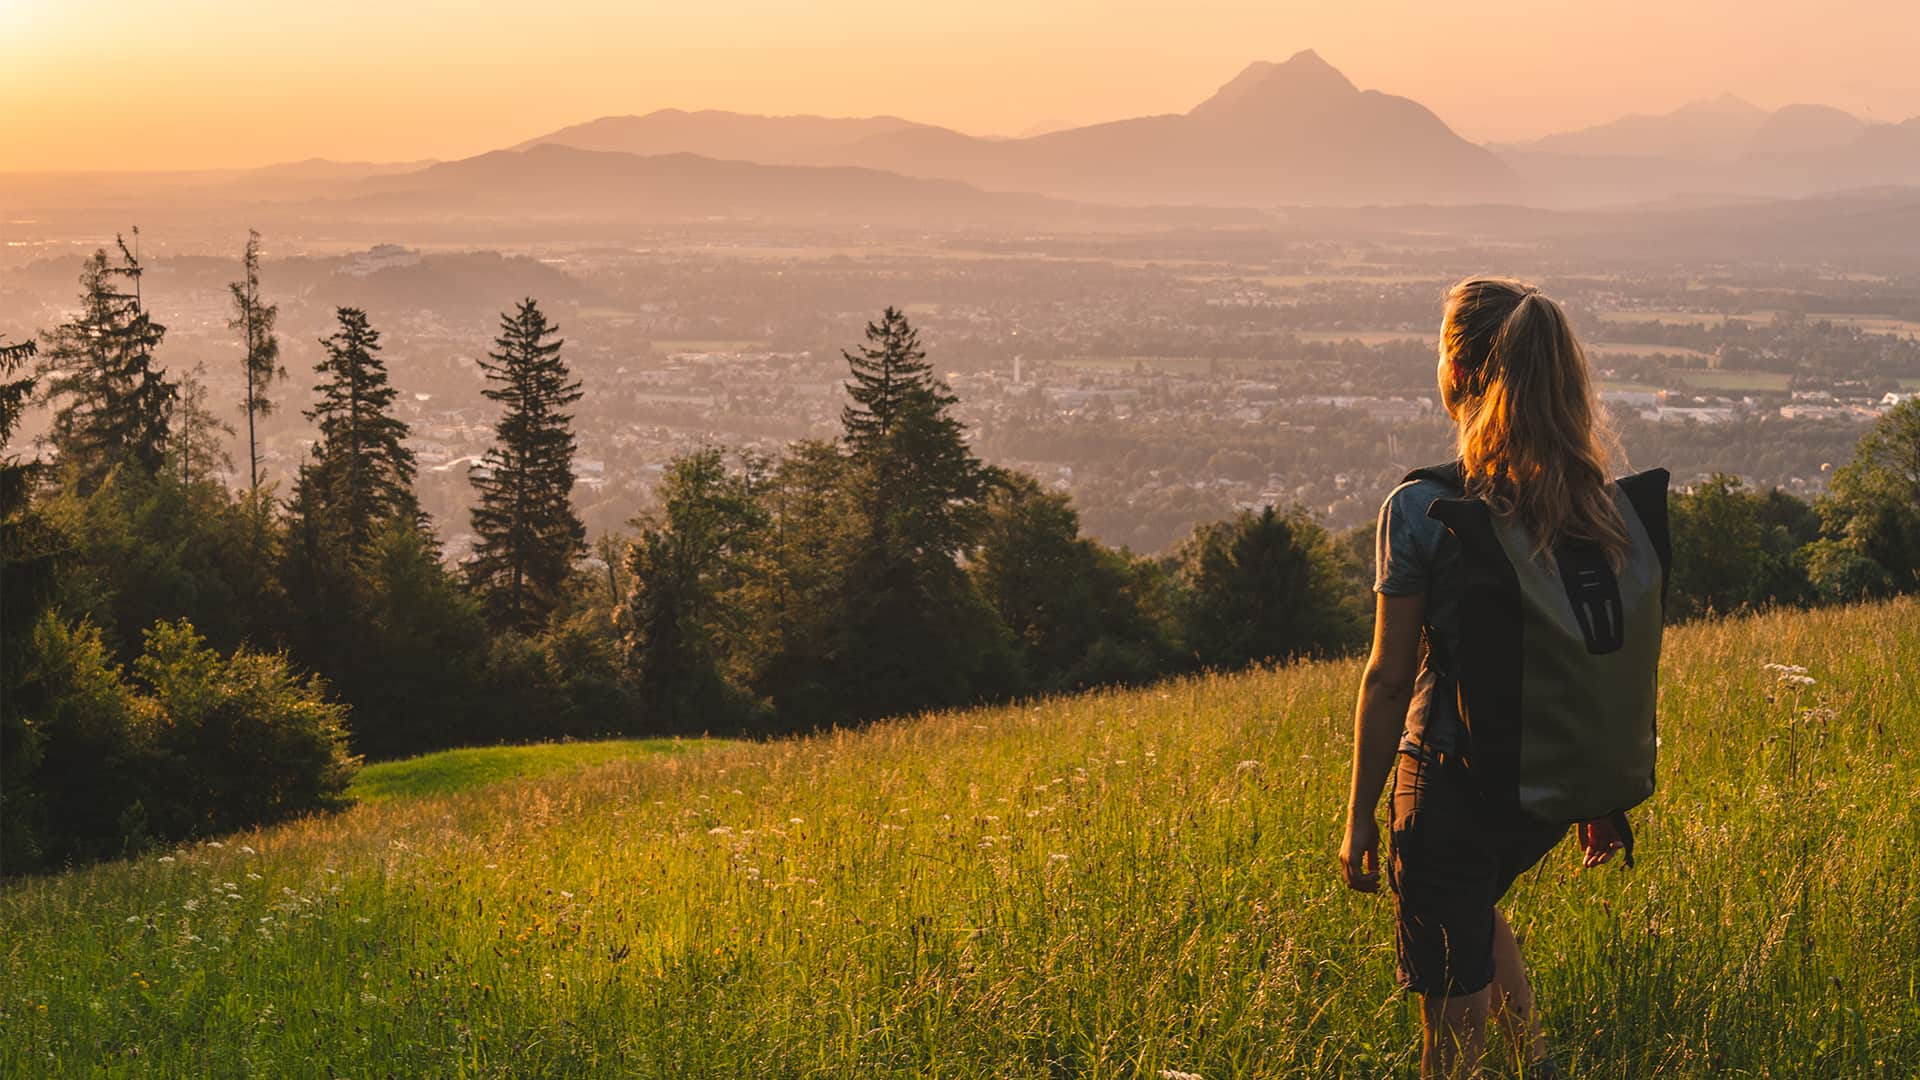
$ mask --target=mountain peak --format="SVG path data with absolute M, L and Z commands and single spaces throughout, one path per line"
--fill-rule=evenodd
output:
M 1284 62 L 1255 61 L 1208 99 L 1190 110 L 1188 115 L 1198 118 L 1227 118 L 1251 111 L 1261 111 L 1282 102 L 1336 98 L 1358 93 L 1357 87 L 1311 48 L 1297 52 Z

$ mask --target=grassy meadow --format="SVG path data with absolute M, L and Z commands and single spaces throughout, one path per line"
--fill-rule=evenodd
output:
M 478 786 L 406 784 L 349 811 L 0 888 L 0 1073 L 9 1076 L 791 1076 L 1408 1076 L 1416 1065 L 1417 1005 L 1393 992 L 1390 900 L 1346 892 L 1334 875 L 1358 665 L 1350 660 L 923 717 L 794 740 L 636 753 Z M 1920 602 L 1904 602 L 1690 625 L 1671 633 L 1664 674 L 1662 788 L 1637 815 L 1639 865 L 1578 872 L 1570 844 L 1556 851 L 1508 897 L 1551 1036 L 1576 1076 L 1915 1076 L 1920 1060 Z M 1801 686 L 1765 664 L 1803 665 L 1813 684 Z
M 549 777 L 585 767 L 666 753 L 680 753 L 711 745 L 713 740 L 657 738 L 554 743 L 525 746 L 498 746 L 457 749 L 365 766 L 356 774 L 348 790 L 349 797 L 362 802 L 445 794 L 510 780 Z

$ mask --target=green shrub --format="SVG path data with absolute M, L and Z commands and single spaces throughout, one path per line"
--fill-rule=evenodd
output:
M 291 672 L 284 656 L 241 649 L 224 659 L 186 622 L 159 622 L 145 633 L 145 649 L 133 669 L 150 690 L 154 728 L 151 738 L 157 787 L 147 805 L 148 818 L 168 836 L 203 835 L 274 821 L 336 804 L 358 764 L 346 750 L 345 706 L 325 699 L 325 687 L 316 675 L 302 682 Z

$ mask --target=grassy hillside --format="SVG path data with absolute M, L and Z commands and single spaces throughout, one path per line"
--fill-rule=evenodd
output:
M 338 815 L 7 888 L 0 896 L 0 1073 L 206 1075 L 1149 1076 L 1173 1069 L 1206 1077 L 1406 1074 L 1415 1064 L 1416 1007 L 1393 995 L 1389 901 L 1343 891 L 1334 875 L 1356 665 L 1335 663 L 891 723 L 855 733 L 646 756 L 444 796 L 387 799 Z M 1920 1072 L 1920 603 L 1903 603 L 1692 626 L 1672 635 L 1664 683 L 1662 790 L 1639 815 L 1640 865 L 1576 873 L 1571 847 L 1559 849 L 1508 900 L 1534 968 L 1545 1023 L 1579 1075 L 1912 1076 Z M 1804 664 L 1815 683 L 1794 689 L 1763 664 Z
M 585 767 L 664 753 L 678 753 L 717 744 L 715 740 L 656 738 L 469 748 L 444 751 L 401 760 L 382 762 L 360 769 L 347 793 L 359 802 L 447 794 L 508 780 L 547 777 Z

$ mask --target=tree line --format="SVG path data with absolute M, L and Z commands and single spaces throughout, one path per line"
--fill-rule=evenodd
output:
M 572 406 L 583 392 L 563 358 L 564 338 L 532 298 L 504 311 L 483 367 L 486 397 L 499 407 L 492 445 L 472 472 L 474 553 L 455 566 L 414 494 L 416 469 L 376 328 L 360 308 L 340 307 L 315 369 L 312 448 L 284 494 L 261 479 L 253 421 L 282 404 L 276 309 L 262 294 L 259 235 L 250 233 L 231 294 L 248 434 L 246 486 L 232 490 L 219 478 L 231 425 L 209 406 L 197 372 L 174 377 L 156 360 L 167 331 L 142 304 L 137 250 L 98 251 L 84 263 L 78 313 L 37 340 L 0 346 L 0 443 L 34 402 L 52 407 L 51 461 L 0 461 L 4 620 L 0 642 L 0 870 L 15 872 L 109 856 L 338 804 L 357 762 L 480 743 L 705 731 L 760 736 L 924 710 L 1351 650 L 1364 643 L 1372 530 L 1332 537 L 1304 510 L 1264 507 L 1200 526 L 1166 553 L 1146 557 L 1085 538 L 1069 498 L 1022 474 L 982 462 L 905 314 L 888 307 L 851 350 L 839 436 L 796 443 L 772 458 L 707 446 L 667 463 L 653 506 L 590 546 L 574 507 Z M 1882 421 L 1818 507 L 1721 478 L 1675 498 L 1677 611 L 1702 612 L 1770 602 L 1808 603 L 1916 588 L 1920 569 L 1920 405 L 1909 401 Z

